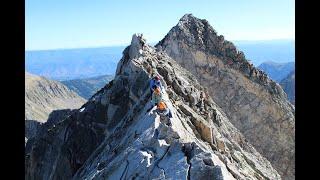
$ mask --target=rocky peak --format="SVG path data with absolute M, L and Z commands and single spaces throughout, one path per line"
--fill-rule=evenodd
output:
M 223 64 L 229 67 L 239 71 L 248 78 L 264 86 L 272 93 L 276 95 L 281 97 L 285 97 L 285 94 L 279 84 L 278 84 L 269 78 L 266 73 L 257 68 L 245 58 L 244 52 L 238 50 L 232 42 L 225 40 L 223 35 L 218 35 L 211 25 L 209 24 L 207 20 L 194 17 L 192 14 L 185 14 L 179 21 L 177 25 L 171 29 L 167 35 L 155 46 L 160 49 L 164 49 L 168 46 L 167 42 L 177 39 L 190 46 L 194 49 L 201 50 L 205 52 L 209 53 L 222 60 Z
M 294 106 L 287 100 L 286 95 L 280 85 L 273 81 L 263 72 L 249 63 L 244 54 L 236 48 L 232 42 L 225 40 L 223 36 L 218 34 L 207 21 L 195 17 L 191 14 L 186 14 L 180 20 L 156 46 L 159 50 L 167 53 L 170 57 L 195 76 L 199 83 L 206 88 L 214 101 L 221 107 L 235 127 L 241 131 L 251 144 L 253 144 L 259 152 L 269 159 L 284 179 L 294 179 L 294 153 L 295 133 Z
M 132 37 L 132 39 L 129 51 L 129 55 L 130 59 L 138 58 L 141 54 L 142 55 L 143 50 L 142 49 L 147 46 L 145 45 L 146 41 L 143 37 L 143 34 L 134 34 Z

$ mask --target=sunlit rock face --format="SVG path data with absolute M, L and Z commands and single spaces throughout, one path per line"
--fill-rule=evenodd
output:
M 268 78 L 266 74 L 249 63 L 242 52 L 237 50 L 233 43 L 225 40 L 223 36 L 218 34 L 209 24 L 206 20 L 197 18 L 190 14 L 186 14 L 180 20 L 176 26 L 172 28 L 166 36 L 156 45 L 157 49 L 164 51 L 173 59 L 183 67 L 193 74 L 201 85 L 207 89 L 212 98 L 226 114 L 230 121 L 262 155 L 266 157 L 278 171 L 284 179 L 294 179 L 295 169 L 295 110 L 293 105 L 287 100 L 286 95 L 280 86 L 275 82 Z

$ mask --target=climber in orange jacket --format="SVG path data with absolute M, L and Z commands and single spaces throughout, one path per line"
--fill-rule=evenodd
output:
M 156 112 L 161 116 L 167 116 L 168 118 L 172 118 L 172 114 L 170 110 L 167 106 L 165 102 L 164 101 L 160 101 L 157 105 L 157 109 Z

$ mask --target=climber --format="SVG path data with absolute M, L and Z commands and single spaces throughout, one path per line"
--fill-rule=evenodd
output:
M 162 84 L 160 80 L 160 77 L 158 76 L 153 77 L 150 81 L 150 87 L 151 95 L 153 92 L 153 88 L 155 84 L 157 86 L 160 87 L 161 91 L 163 92 L 163 88 Z
M 172 118 L 172 114 L 170 110 L 167 106 L 165 102 L 164 101 L 160 101 L 157 105 L 157 109 L 156 112 L 161 116 L 165 116 L 169 118 L 169 119 Z
M 160 87 L 156 86 L 154 89 L 154 91 L 152 95 L 152 102 L 154 105 L 155 107 L 162 99 L 162 93 L 160 89 Z
M 157 105 L 161 100 L 162 102 L 162 93 L 160 89 L 161 88 L 155 85 L 151 88 L 153 89 L 152 98 L 152 106 L 146 111 L 149 112 L 154 106 L 158 106 Z
M 202 90 L 200 93 L 200 99 L 198 103 L 196 105 L 198 108 L 199 106 L 201 113 L 204 109 L 206 97 L 204 92 Z

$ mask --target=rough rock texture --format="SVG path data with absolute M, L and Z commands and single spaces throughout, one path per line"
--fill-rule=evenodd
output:
M 25 135 L 26 141 L 32 137 L 34 137 L 36 134 L 41 125 L 41 123 L 37 121 L 31 120 L 25 120 Z
M 295 104 L 295 71 L 292 71 L 287 77 L 282 80 L 281 80 L 280 84 L 286 93 L 288 97 L 288 98 L 292 104 Z
M 43 124 L 44 123 L 39 122 L 35 120 L 25 120 L 25 137 L 28 139 L 34 137 Z M 72 110 L 68 109 L 63 109 L 65 110 L 55 110 L 50 113 L 46 123 L 47 125 L 51 125 L 60 120 L 62 120 L 71 114 Z
M 85 103 L 86 100 L 75 93 L 59 82 L 34 75 L 26 72 L 25 75 L 25 120 L 34 120 L 42 123 L 48 120 L 49 115 L 53 110 L 62 109 L 76 109 Z
M 208 21 L 199 19 L 189 14 L 185 14 L 180 20 L 176 26 L 172 28 L 168 34 L 156 46 L 160 51 L 163 50 L 183 67 L 190 71 L 196 77 L 200 84 L 208 89 L 209 93 L 215 102 L 221 107 L 235 127 L 239 129 L 252 145 L 272 163 L 284 179 L 294 179 L 295 165 L 295 158 L 294 154 L 295 144 L 295 119 L 294 115 L 295 111 L 294 106 L 287 100 L 286 95 L 280 86 L 275 82 L 268 78 L 266 74 L 255 67 L 245 59 L 243 52 L 237 50 L 233 43 L 226 41 L 222 35 L 218 35 L 213 28 L 209 25 Z
M 62 121 L 56 123 L 50 128 L 37 135 L 31 149 L 26 155 L 26 179 L 168 179 L 280 179 L 280 175 L 274 170 L 270 163 L 255 150 L 229 121 L 223 112 L 209 96 L 204 103 L 205 110 L 200 111 L 198 104 L 200 100 L 200 92 L 205 90 L 199 85 L 194 76 L 180 66 L 165 53 L 158 52 L 152 47 L 148 45 L 139 33 L 133 36 L 131 45 L 124 50 L 123 56 L 118 65 L 115 78 L 92 97 L 78 110 Z M 163 95 L 165 100 L 173 115 L 170 121 L 172 125 L 167 125 L 169 120 L 156 114 L 154 108 L 147 113 L 147 109 L 151 106 L 149 86 L 149 79 L 154 73 L 159 75 L 166 90 Z

